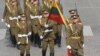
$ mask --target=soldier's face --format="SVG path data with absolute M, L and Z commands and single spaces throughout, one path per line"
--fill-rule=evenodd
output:
M 49 15 L 49 14 L 46 10 L 43 14 L 43 16 L 47 18 Z
M 36 5 L 37 3 L 38 5 L 38 0 L 31 0 L 31 3 Z
M 57 2 L 58 2 L 58 0 L 54 0 Z
M 33 4 L 38 4 L 38 0 L 37 0 L 33 2 L 35 3 Z
M 52 2 L 52 0 L 49 1 Z
M 21 21 L 26 21 L 26 17 L 24 16 L 22 16 Z
M 12 5 L 17 5 L 17 1 L 16 0 L 12 0 Z
M 76 13 L 72 13 L 69 15 L 73 16 L 74 15 L 78 15 Z
M 73 18 L 73 23 L 75 23 L 79 22 L 79 18 L 78 17 L 74 19 Z
M 76 15 L 77 15 L 75 11 L 71 12 L 70 13 L 71 16 Z

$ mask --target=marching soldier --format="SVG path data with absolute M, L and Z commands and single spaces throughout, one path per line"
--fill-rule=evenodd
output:
M 67 35 L 66 42 L 69 47 L 70 45 L 71 51 L 71 56 L 83 56 L 83 45 L 84 41 L 83 30 L 83 25 L 81 21 L 80 20 L 78 15 L 73 15 L 71 18 L 71 22 L 68 26 L 67 31 Z
M 19 14 L 20 15 L 22 11 L 21 12 L 21 7 L 19 5 L 19 0 L 5 0 L 5 8 L 3 17 L 8 28 L 9 28 L 11 37 L 11 40 L 15 47 L 16 45 L 16 40 L 15 36 L 16 32 L 16 24 L 18 21 L 19 17 L 20 18 Z
M 42 4 L 43 8 L 51 9 L 52 5 L 52 0 L 42 0 Z
M 50 50 L 50 56 L 54 56 L 54 41 L 55 37 L 54 32 L 53 30 L 55 29 L 53 29 L 56 23 L 53 21 L 48 19 L 49 14 L 49 10 L 43 9 L 43 16 L 41 20 L 41 30 L 42 30 L 39 35 L 40 35 L 40 37 L 42 40 L 42 56 L 46 56 L 46 52 L 49 44 Z
M 16 36 L 17 38 L 17 42 L 20 52 L 20 56 L 24 56 L 26 53 L 26 56 L 30 56 L 30 37 L 29 37 L 31 34 L 31 30 L 30 23 L 27 22 L 26 17 L 24 14 L 22 14 L 20 20 L 19 18 L 19 22 L 15 24 L 17 24 L 17 32 Z
M 41 18 L 40 13 L 41 15 L 40 9 L 41 9 L 38 3 L 40 1 L 36 0 L 31 0 L 29 6 L 30 4 L 29 11 L 29 15 L 32 28 L 32 40 L 34 37 L 34 45 L 37 46 L 37 44 L 40 49 L 41 45 L 41 41 L 38 33 L 38 29 L 40 24 L 40 16 Z M 27 3 L 27 5 L 28 5 L 28 4 Z
M 57 23 L 54 27 L 55 29 L 55 37 L 56 35 L 55 44 L 59 45 L 57 46 L 60 47 L 61 47 L 61 36 L 62 24 Z M 63 13 L 63 8 L 59 0 L 56 0 L 57 3 L 62 13 Z M 53 1 L 54 0 L 52 0 L 52 1 Z

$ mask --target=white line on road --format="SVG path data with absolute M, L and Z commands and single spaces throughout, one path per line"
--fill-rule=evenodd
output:
M 84 36 L 93 36 L 93 34 L 92 30 L 90 26 L 84 26 L 83 28 L 83 32 Z

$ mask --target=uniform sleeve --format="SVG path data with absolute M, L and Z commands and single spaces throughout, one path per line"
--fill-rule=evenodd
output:
M 72 32 L 71 34 L 71 30 L 69 26 L 67 26 L 66 33 L 66 39 L 65 40 L 67 45 L 69 41 L 68 39 L 71 37 Z
M 84 43 L 84 39 L 83 32 L 83 24 L 81 23 L 79 23 L 78 28 L 79 33 L 78 31 L 78 33 L 81 38 L 81 40 L 80 38 L 82 45 Z
M 43 34 L 43 29 L 41 28 L 39 28 L 38 32 L 39 36 L 42 36 Z
M 16 38 L 16 42 L 19 42 L 18 38 L 19 30 L 20 32 L 18 25 L 16 25 L 16 32 L 15 36 Z
M 83 31 L 83 25 L 81 25 L 81 43 L 84 44 L 84 40 Z
M 32 32 L 32 30 L 31 23 L 29 22 L 27 22 L 28 26 L 28 32 Z
M 66 38 L 69 38 L 71 35 L 71 31 L 70 26 L 67 26 L 66 33 Z
M 3 16 L 3 18 L 4 20 L 6 15 L 7 9 L 6 5 L 4 11 Z

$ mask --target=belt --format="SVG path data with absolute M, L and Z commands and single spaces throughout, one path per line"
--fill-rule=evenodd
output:
M 26 34 L 18 34 L 18 37 L 28 37 L 28 35 Z
M 18 17 L 9 17 L 9 20 L 18 20 L 20 18 Z
M 36 16 L 30 15 L 31 19 L 40 18 L 42 18 L 41 14 L 40 16 Z
M 45 29 L 44 31 L 45 33 L 50 32 L 54 31 L 52 30 L 54 29 Z
M 73 39 L 80 39 L 80 37 L 70 37 Z

